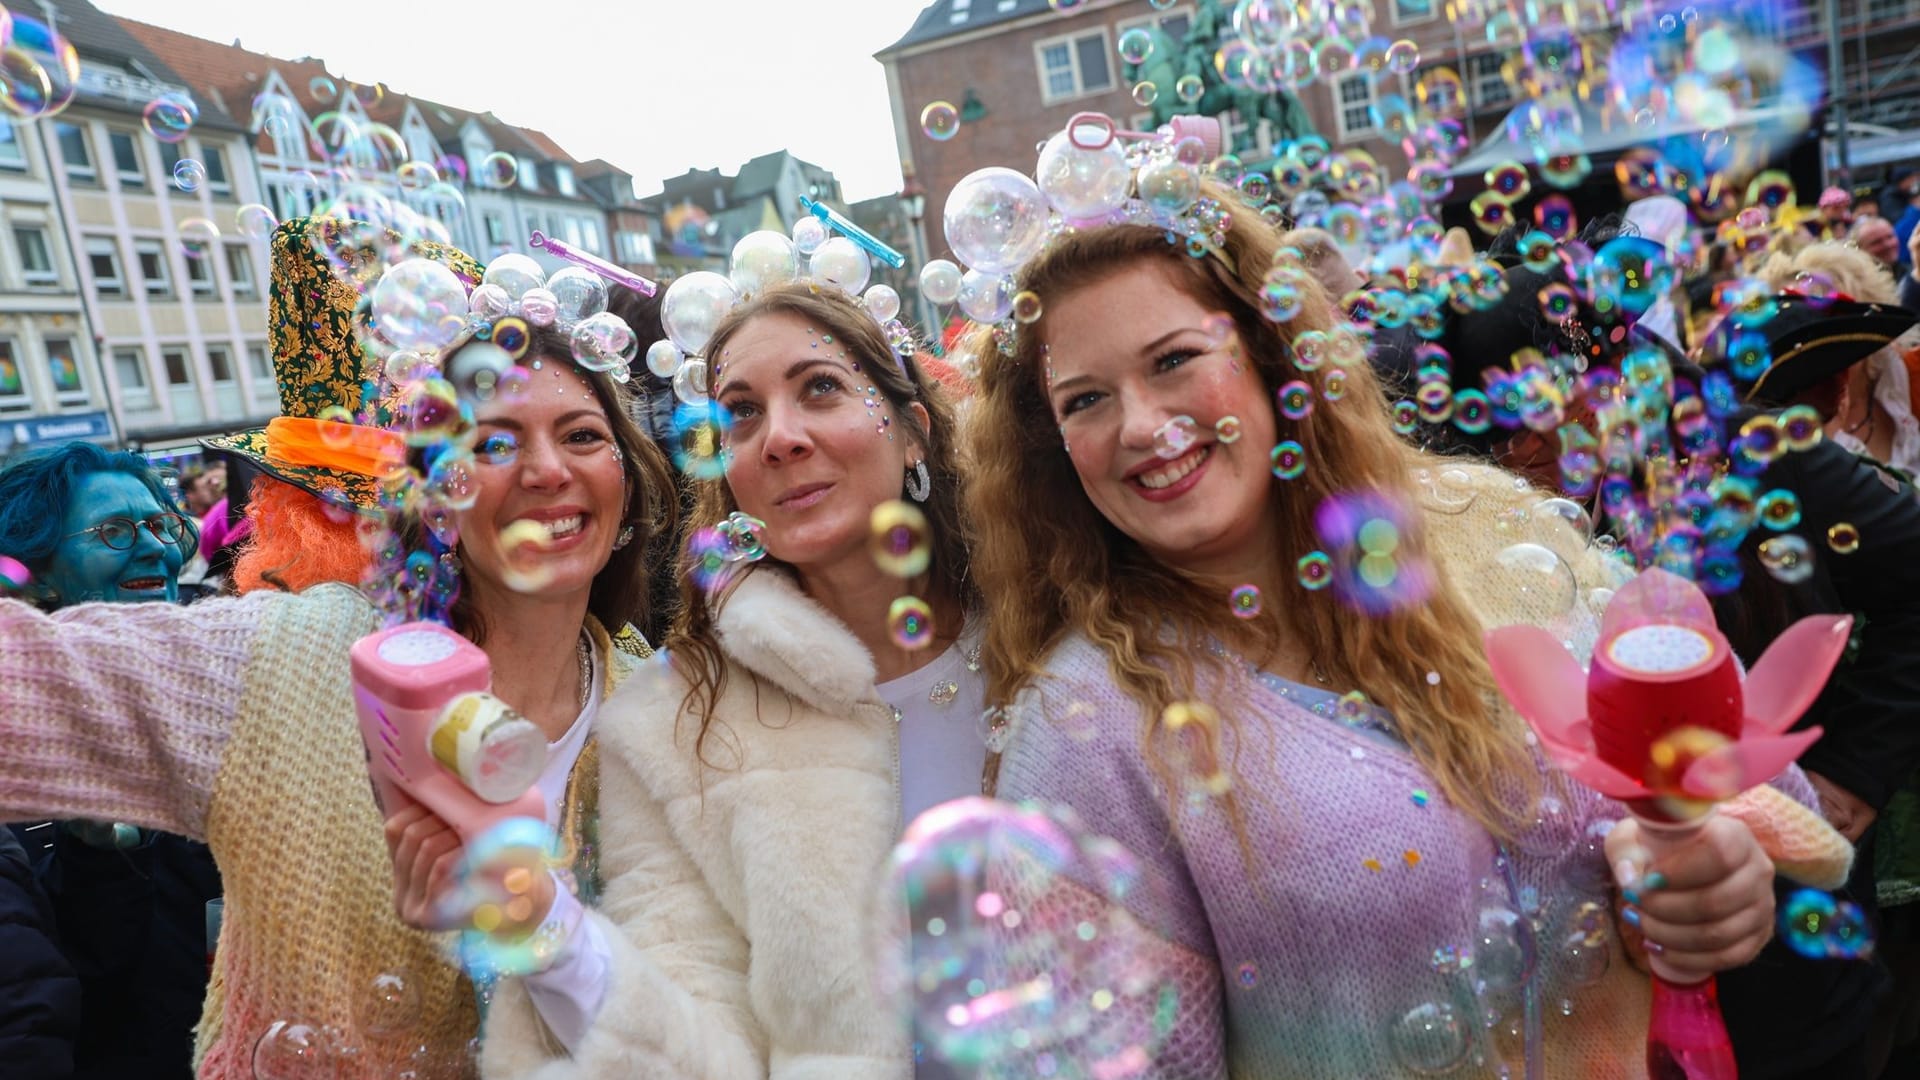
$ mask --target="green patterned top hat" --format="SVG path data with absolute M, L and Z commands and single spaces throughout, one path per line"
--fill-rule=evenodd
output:
M 379 382 L 378 360 L 364 347 L 364 297 L 389 264 L 405 257 L 426 257 L 445 264 L 471 290 L 481 279 L 482 267 L 460 250 L 430 241 L 406 242 L 390 229 L 336 218 L 298 218 L 277 226 L 270 245 L 269 333 L 282 417 L 315 421 L 336 407 L 361 417 L 364 385 Z M 326 499 L 369 511 L 378 507 L 379 480 L 371 473 L 304 461 L 280 439 L 270 437 L 268 427 L 202 440 L 207 447 L 244 456 L 270 475 Z M 376 403 L 367 419 L 381 425 L 389 421 L 384 403 Z

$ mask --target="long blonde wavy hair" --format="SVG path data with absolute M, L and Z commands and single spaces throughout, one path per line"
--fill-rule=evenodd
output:
M 1046 315 L 1017 331 L 1011 356 L 1001 354 L 983 332 L 969 339 L 979 365 L 979 391 L 969 423 L 968 516 L 975 534 L 973 567 L 987 602 L 984 653 L 990 703 L 1006 704 L 1041 675 L 1050 650 L 1077 630 L 1106 652 L 1113 678 L 1144 707 L 1143 755 L 1172 802 L 1181 790 L 1161 717 L 1170 704 L 1194 697 L 1196 660 L 1207 661 L 1207 640 L 1244 638 L 1223 597 L 1156 560 L 1099 513 L 1073 471 L 1044 391 L 1042 354 L 1048 330 Z M 1481 648 L 1482 627 L 1440 565 L 1429 600 L 1369 618 L 1343 606 L 1333 596 L 1290 582 L 1285 597 L 1267 597 L 1268 634 L 1312 645 L 1322 673 L 1335 685 L 1358 689 L 1393 714 L 1398 729 L 1448 800 L 1499 836 L 1511 836 L 1531 807 L 1534 771 L 1521 726 L 1493 704 L 1496 689 Z M 1278 234 L 1229 189 L 1209 184 L 1203 193 L 1235 211 L 1220 255 L 1192 258 L 1155 229 L 1127 224 L 1085 229 L 1057 237 L 1019 272 L 1018 288 L 1034 290 L 1048 307 L 1119 272 L 1161 260 L 1200 303 L 1229 314 L 1269 396 L 1292 379 L 1304 379 L 1321 399 L 1333 364 L 1308 372 L 1290 364 L 1291 341 L 1306 330 L 1333 330 L 1337 311 L 1317 282 L 1304 288 L 1301 312 L 1281 325 L 1264 318 L 1257 297 L 1278 248 Z M 1298 440 L 1310 465 L 1298 479 L 1273 485 L 1270 501 L 1289 560 L 1316 548 L 1314 513 L 1328 496 L 1359 491 L 1380 493 L 1409 508 L 1399 550 L 1417 558 L 1428 549 L 1414 472 L 1444 463 L 1396 437 L 1381 386 L 1366 364 L 1345 366 L 1346 398 L 1295 421 L 1276 414 L 1277 438 Z M 1222 707 L 1221 724 L 1233 724 L 1236 709 Z

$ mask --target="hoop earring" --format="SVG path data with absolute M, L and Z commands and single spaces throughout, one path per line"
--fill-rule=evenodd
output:
M 931 493 L 931 480 L 925 461 L 923 460 L 915 464 L 913 470 L 907 474 L 905 482 L 906 493 L 913 501 L 924 503 Z
M 612 547 L 614 551 L 622 550 L 632 542 L 635 532 L 633 525 L 627 524 L 619 532 Z

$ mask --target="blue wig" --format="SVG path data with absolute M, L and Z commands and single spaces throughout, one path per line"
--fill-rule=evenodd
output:
M 192 520 L 145 459 L 128 451 L 108 451 L 88 442 L 77 441 L 27 453 L 0 469 L 0 553 L 18 560 L 36 574 L 45 570 L 60 541 L 62 522 L 72 497 L 85 477 L 100 472 L 120 472 L 136 477 L 151 491 L 160 507 L 173 510 Z M 198 544 L 197 527 L 190 527 L 191 536 L 183 541 L 183 551 L 192 552 Z

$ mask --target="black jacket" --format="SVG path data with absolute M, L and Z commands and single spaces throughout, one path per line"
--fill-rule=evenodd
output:
M 73 1076 L 75 1041 L 81 1027 L 81 990 L 79 981 L 58 946 L 50 904 L 35 879 L 26 850 L 10 829 L 0 825 L 0 1073 L 25 1080 L 57 1080 Z

